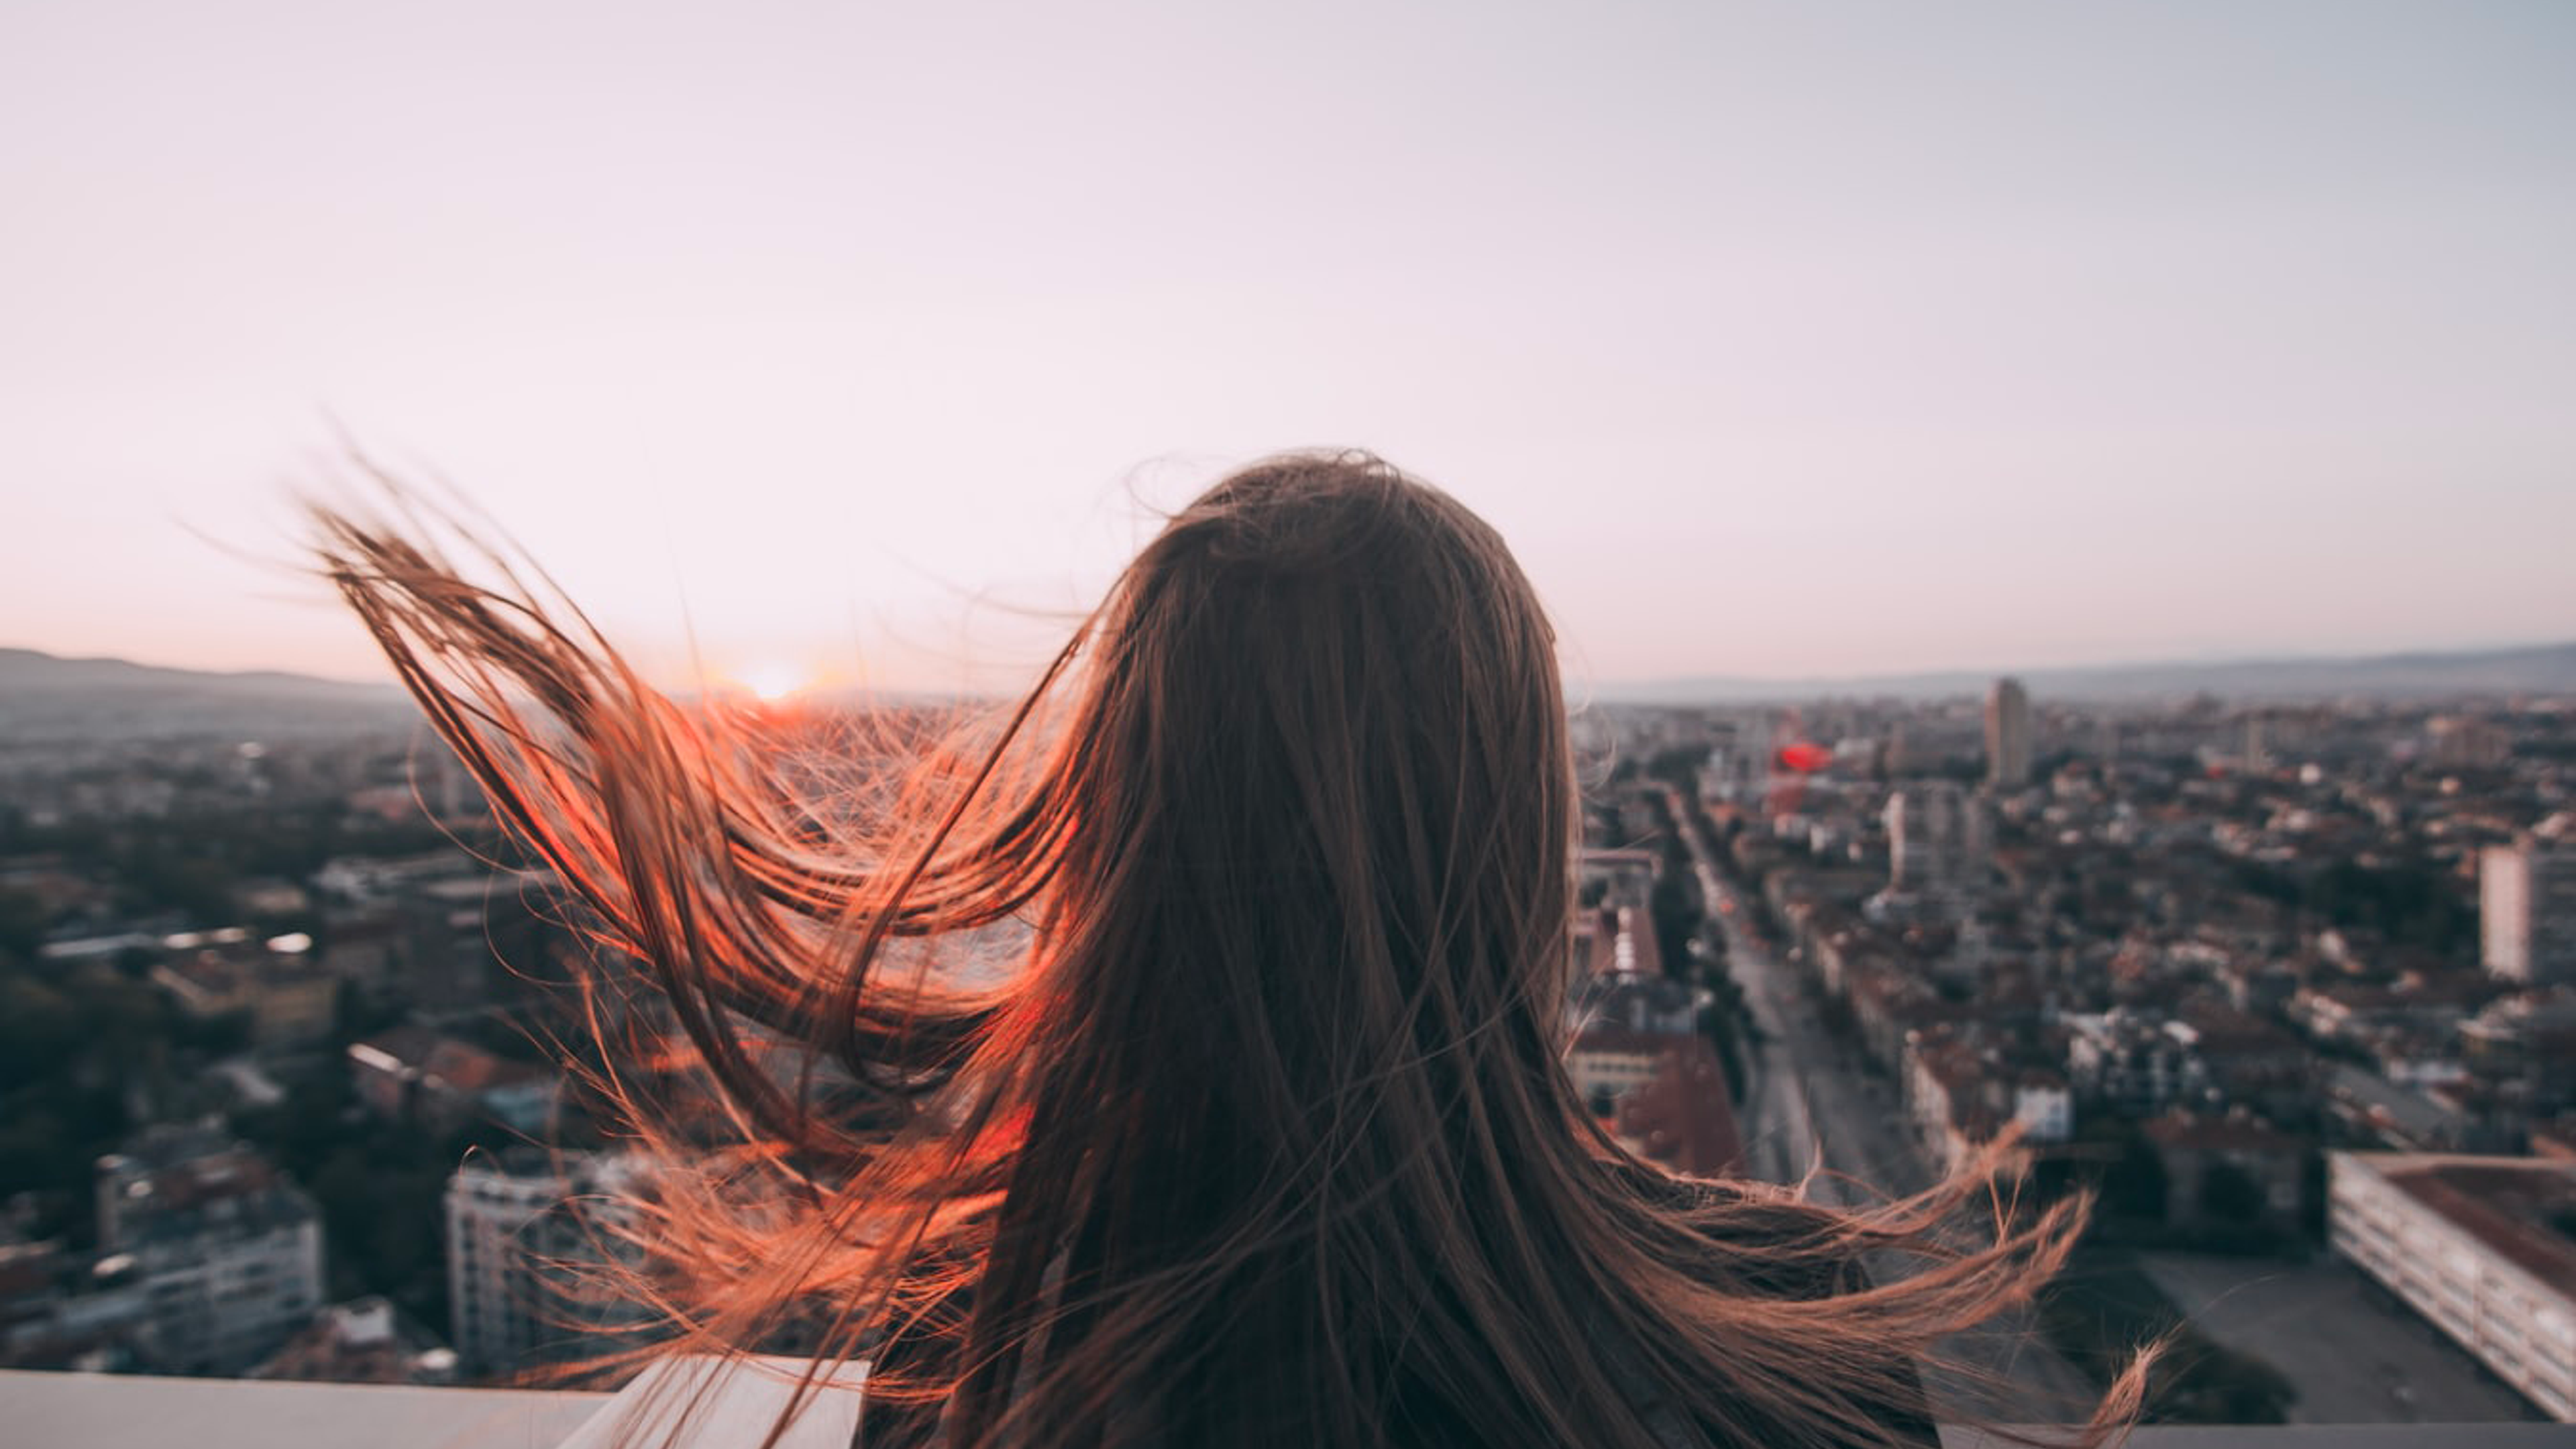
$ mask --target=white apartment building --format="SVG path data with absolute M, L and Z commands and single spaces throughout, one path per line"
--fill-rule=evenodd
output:
M 2334 1249 L 2387 1287 L 2557 1421 L 2576 1422 L 2576 1239 L 2568 1235 L 2576 1217 L 2576 1162 L 2448 1153 L 2330 1153 L 2329 1236 Z
M 133 1340 L 145 1363 L 162 1371 L 227 1374 L 243 1372 L 303 1327 L 323 1301 L 322 1229 L 314 1205 L 254 1151 L 205 1128 L 155 1128 L 120 1153 L 99 1159 L 97 1176 L 102 1267 L 128 1277 L 143 1298 Z
M 468 1375 L 506 1374 L 535 1364 L 572 1358 L 608 1347 L 600 1336 L 617 1325 L 638 1321 L 639 1309 L 611 1298 L 612 1281 L 598 1271 L 626 1253 L 609 1230 L 632 1220 L 614 1199 L 630 1185 L 629 1168 L 621 1158 L 577 1155 L 554 1158 L 535 1148 L 470 1159 L 451 1176 L 444 1197 L 452 1343 Z
M 2066 1068 L 2069 1080 L 2082 1095 L 2107 1101 L 2119 1114 L 2140 1119 L 2158 1114 L 2174 1106 L 2205 1107 L 2211 1105 L 2212 1085 L 2207 1063 L 2199 1052 L 2199 1032 L 2187 1023 L 2162 1019 L 2153 1013 L 2118 1006 L 2103 1014 L 2069 1013 L 2061 1019 L 2068 1032 Z
M 2062 1143 L 2071 1140 L 2075 1120 L 2072 1094 L 2067 1084 L 2053 1073 L 2032 1071 L 2023 1073 L 2014 1090 L 2012 1119 L 2023 1128 L 2025 1141 L 2035 1144 Z
M 2481 852 L 2479 865 L 2482 960 L 2488 972 L 2498 978 L 2536 985 L 2576 983 L 2576 847 L 2527 835 L 2511 846 L 2491 846 Z

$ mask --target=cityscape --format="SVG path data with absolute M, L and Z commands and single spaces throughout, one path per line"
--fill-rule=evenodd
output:
M 1727 1443 L 1881 1429 L 1958 1448 L 2085 1423 L 2148 1449 L 2522 1449 L 2576 1444 L 2576 418 L 2576 7 L 2564 3 L 2164 5 L 1365 4 L 220 6 L 0 4 L 0 478 L 0 1443 L 264 1449 L 857 1443 L 860 1410 L 937 1399 L 958 1442 L 1153 1441 L 1135 1393 L 1249 1415 L 1275 1398 L 1398 1442 L 1674 1442 L 1675 1393 Z M 1150 1274 L 1076 1279 L 1099 1228 L 996 1235 L 1010 1252 L 1074 1245 L 983 1290 L 979 1152 L 1026 1163 L 1013 1090 L 1089 1129 L 1034 1138 L 1145 1205 L 1051 1184 L 1013 1205 L 1148 1225 L 1214 1157 L 1154 1152 L 1150 1123 L 1265 1081 L 1220 1052 L 1290 1042 L 1256 992 L 1158 989 L 1225 948 L 1103 951 L 1139 983 L 1039 1018 L 1137 1062 L 1130 1118 L 1077 1051 L 1022 1051 L 1017 992 L 965 1076 L 913 1013 L 884 1055 L 840 1013 L 691 1034 L 739 1003 L 666 1005 L 589 905 L 507 832 L 407 694 L 331 520 L 383 528 L 671 697 L 675 727 L 741 719 L 766 844 L 852 843 L 977 817 L 885 806 L 917 747 L 1037 679 L 1211 489 L 1264 459 L 1350 450 L 1441 493 L 1492 535 L 1533 609 L 1563 684 L 1581 794 L 1579 840 L 1476 832 L 1568 871 L 1565 1014 L 1422 1046 L 1436 1074 L 1508 1037 L 1478 1094 L 1289 1091 L 1258 1132 L 1213 1116 L 1204 1136 L 1283 1154 L 1313 1117 L 1323 1165 L 1409 1163 L 1417 1190 L 1317 1179 L 1312 1291 L 1281 1315 L 1213 1276 L 1178 1317 Z M 1011 832 L 971 940 L 913 941 L 832 876 L 778 915 L 794 965 L 752 974 L 785 999 L 832 970 L 835 911 L 889 928 L 885 959 L 955 968 L 970 1005 L 1073 893 L 988 895 L 1113 838 L 1070 776 L 1059 829 Z M 851 1171 L 945 1183 L 920 1238 L 826 1225 L 886 1311 L 792 1248 L 676 1247 L 715 1217 L 787 1220 Z M 736 881 L 719 916 L 767 939 L 776 878 L 721 854 L 662 753 L 606 753 L 645 780 L 618 865 L 660 856 L 662 885 Z M 1824 1219 L 1837 1301 L 1778 1312 L 1684 1280 L 1758 1278 L 1776 1226 Z M 1444 664 L 1339 717 L 1438 742 Z M 1331 632 L 1237 618 L 1245 648 L 1330 675 Z M 1382 1062 L 1348 992 L 1313 992 L 1325 1058 Z M 1232 911 L 1199 911 L 1259 960 L 1336 958 Z M 754 1264 L 709 1331 L 670 1342 L 671 1306 Z M 707 1433 L 618 1422 L 612 1406 L 713 1399 Z M 1178 728 L 1194 807 L 1238 733 Z M 1335 891 L 1462 878 L 1351 853 Z M 1429 842 L 1407 787 L 1326 794 Z M 652 1167 L 707 1138 L 782 1175 Z M 1480 1426 L 1446 1436 L 1400 1412 L 1412 1380 Z M 1745 1253 L 1698 1256 L 1679 1218 L 1758 1228 Z M 960 1167 L 876 1139 L 898 1100 Z M 1173 816 L 1296 847 L 1263 808 Z M 1157 882 L 1238 864 L 1196 843 L 1156 854 Z M 816 1199 L 873 1220 L 915 1201 L 894 1187 Z M 560 695 L 440 632 L 430 654 Z M 1437 1132 L 1481 1153 L 1478 1176 L 1435 1180 Z M 1246 1186 L 1219 1205 L 1291 1218 L 1307 1199 Z M 658 963 L 720 983 L 727 940 Z M 970 1295 L 904 1320 L 895 1299 L 946 1281 Z M 1334 1340 L 1305 1359 L 1221 1321 Z M 1521 865 L 1475 893 L 1525 918 Z M 1474 1271 L 1414 1272 L 1455 1231 Z M 1680 1190 L 1611 1152 L 1729 1185 Z M 1114 898 L 1158 927 L 1175 893 Z M 1512 964 L 1556 961 L 1521 919 Z M 1407 646 L 1448 637 L 1406 607 Z
M 2088 1401 L 2141 1343 L 2166 1341 L 2146 1417 L 2179 1424 L 2576 1421 L 2576 698 L 2552 694 L 2249 701 L 2209 694 L 2086 701 L 1999 677 L 1975 694 L 1583 707 L 1574 718 L 1587 811 L 1566 1068 L 1583 1103 L 1629 1150 L 1683 1174 L 1757 1176 L 1848 1205 L 1902 1196 L 1995 1153 L 2022 1211 L 2086 1191 L 2093 1224 L 2075 1262 L 2027 1316 L 1957 1344 L 1956 1357 L 2058 1412 Z M 590 1088 L 547 1049 L 586 940 L 546 873 L 519 866 L 462 774 L 386 690 L 135 671 L 168 693 L 18 689 L 0 754 L 0 1368 L 414 1385 L 537 1384 L 633 1343 L 644 1315 L 599 1285 L 619 1265 L 618 1194 L 632 1185 Z

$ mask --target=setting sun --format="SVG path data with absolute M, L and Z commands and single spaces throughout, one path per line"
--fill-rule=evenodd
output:
M 749 666 L 740 672 L 736 682 L 765 703 L 778 703 L 806 688 L 812 681 L 811 672 L 795 665 L 773 661 Z

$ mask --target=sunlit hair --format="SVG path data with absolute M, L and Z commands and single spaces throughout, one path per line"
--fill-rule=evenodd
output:
M 660 1173 L 639 1207 L 657 1263 L 641 1280 L 686 1351 L 798 1342 L 820 1363 L 871 1359 L 865 1442 L 979 1445 L 1845 1445 L 1918 1441 L 1928 1422 L 1911 1363 L 1941 1338 L 2026 1301 L 2070 1250 L 2078 1207 L 2020 1216 L 1991 1201 L 1991 1161 L 1917 1199 L 1847 1213 L 1762 1184 L 1681 1183 L 1625 1154 L 1582 1108 L 1564 1068 L 1578 804 L 1551 626 L 1498 535 L 1452 498 L 1362 454 L 1284 456 L 1233 475 L 1171 518 L 1022 701 L 930 730 L 895 731 L 844 760 L 893 762 L 834 797 L 788 786 L 781 737 L 755 718 L 680 707 L 648 688 L 582 618 L 486 552 L 478 585 L 430 543 L 429 523 L 318 509 L 320 561 L 513 830 L 559 871 L 604 941 L 660 989 L 654 1012 L 592 1005 L 602 1035 L 666 1028 L 649 1052 L 610 1050 L 595 1068 Z M 1912 1269 L 1871 1287 L 1862 1258 Z M 1001 942 L 1007 969 L 965 969 Z M 2096 1422 L 2128 1413 L 2132 1381 Z

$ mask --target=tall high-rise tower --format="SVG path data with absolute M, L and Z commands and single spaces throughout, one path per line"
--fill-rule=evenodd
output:
M 2488 846 L 2479 857 L 2482 964 L 2496 977 L 2533 985 L 2576 983 L 2576 848 L 2527 835 L 2511 846 Z
M 2017 679 L 2007 677 L 1998 679 L 1991 690 L 1984 715 L 1988 782 L 1998 787 L 2017 788 L 2030 783 L 2033 756 L 2030 708 L 2027 694 Z

